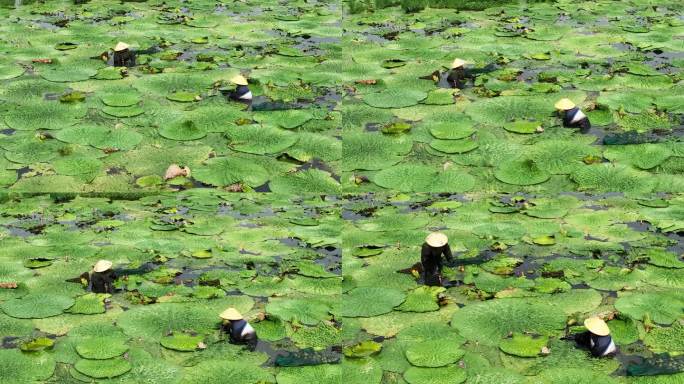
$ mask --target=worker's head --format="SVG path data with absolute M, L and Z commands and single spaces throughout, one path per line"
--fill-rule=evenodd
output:
M 248 85 L 248 82 L 246 78 L 241 75 L 238 74 L 238 75 L 233 76 L 229 81 L 234 84 L 239 85 Z
M 584 322 L 584 327 L 592 333 L 599 336 L 609 336 L 610 332 L 609 328 L 605 321 L 598 317 L 589 317 Z
M 576 106 L 574 102 L 567 98 L 564 98 L 557 101 L 554 106 L 558 111 L 566 111 L 572 109 Z
M 93 271 L 99 273 L 105 272 L 111 269 L 111 268 L 113 264 L 111 261 L 105 260 L 99 260 L 93 267 Z
M 219 316 L 222 319 L 229 322 L 243 319 L 242 315 L 239 311 L 232 307 L 230 307 L 221 313 Z
M 125 50 L 129 49 L 129 45 L 123 42 L 118 42 L 114 48 L 114 51 L 117 52 L 125 51 Z
M 425 241 L 429 246 L 437 248 L 445 245 L 448 243 L 448 239 L 446 235 L 442 233 L 438 232 L 432 232 L 426 237 Z
M 463 68 L 467 63 L 467 62 L 459 58 L 456 58 L 452 63 L 451 67 L 452 69 Z

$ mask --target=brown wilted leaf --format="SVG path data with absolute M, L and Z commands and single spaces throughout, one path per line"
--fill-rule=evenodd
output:
M 187 166 L 182 168 L 176 164 L 172 164 L 167 168 L 164 179 L 167 180 L 172 179 L 179 176 L 184 176 L 186 177 L 190 175 L 190 170 Z
M 50 64 L 52 63 L 52 59 L 48 58 L 35 58 L 37 59 L 32 59 L 32 62 L 35 63 Z
M 0 283 L 0 289 L 16 289 L 17 287 L 17 283 L 15 282 L 6 282 L 4 283 Z
M 224 188 L 228 191 L 231 192 L 243 192 L 243 186 L 239 183 L 234 183 L 236 184 L 232 184 Z
M 360 84 L 369 85 L 373 85 L 377 84 L 377 80 L 373 79 L 362 79 L 360 80 L 356 80 L 355 83 Z

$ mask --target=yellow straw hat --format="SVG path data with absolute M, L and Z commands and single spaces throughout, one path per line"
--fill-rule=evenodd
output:
M 230 83 L 231 82 L 238 85 L 248 85 L 247 79 L 241 75 L 236 75 L 230 79 Z
M 464 66 L 467 62 L 459 58 L 456 58 L 452 63 L 451 67 L 452 69 Z
M 441 247 L 447 244 L 448 240 L 447 236 L 442 233 L 436 232 L 432 232 L 426 237 L 425 242 L 429 245 L 433 247 Z
M 606 336 L 610 334 L 610 330 L 605 321 L 598 317 L 592 317 L 584 320 L 584 326 L 591 332 L 599 336 Z
M 114 51 L 117 52 L 125 50 L 129 48 L 129 45 L 123 42 L 118 42 L 114 48 Z
M 565 98 L 558 100 L 554 105 L 557 110 L 569 110 L 575 107 L 576 105 L 571 100 L 567 98 Z
M 243 319 L 243 317 L 235 308 L 231 307 L 222 312 L 219 316 L 221 318 L 225 320 L 239 320 Z
M 105 260 L 100 260 L 94 265 L 93 270 L 94 272 L 98 272 L 99 273 L 104 272 L 108 270 L 112 267 L 113 263 L 111 261 Z

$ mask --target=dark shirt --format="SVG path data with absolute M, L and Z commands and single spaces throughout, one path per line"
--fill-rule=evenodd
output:
M 111 270 L 100 273 L 94 272 L 90 275 L 91 291 L 95 293 L 107 293 L 114 294 L 114 288 L 113 284 L 117 277 L 114 271 Z
M 425 276 L 430 276 L 437 272 L 441 273 L 443 265 L 442 258 L 443 254 L 448 262 L 452 262 L 453 258 L 451 250 L 448 244 L 441 247 L 430 247 L 427 243 L 423 243 L 421 251 L 421 261 L 424 270 Z
M 246 85 L 238 85 L 235 91 L 231 92 L 229 95 L 230 98 L 234 100 L 238 100 L 251 101 L 247 99 L 240 99 L 240 96 L 241 97 L 249 92 L 250 92 L 249 87 Z
M 605 352 L 608 350 L 612 343 L 612 339 L 610 335 L 606 336 L 600 336 L 592 333 L 588 331 L 575 335 L 575 340 L 577 344 L 585 348 L 589 349 L 593 356 L 598 357 L 604 356 Z
M 113 53 L 113 60 L 112 65 L 116 67 L 135 67 L 135 53 L 128 49 L 121 51 Z
M 581 131 L 584 132 L 588 131 L 591 127 L 589 119 L 585 115 L 585 117 L 573 123 L 572 121 L 576 114 L 580 112 L 579 108 L 575 106 L 575 108 L 562 112 L 563 124 L 564 127 L 573 128 L 580 128 Z
M 229 336 L 230 342 L 234 344 L 246 344 L 252 349 L 256 346 L 257 340 L 256 333 L 253 331 L 242 335 L 243 330 L 248 324 L 245 319 L 239 320 L 231 321 L 227 324 L 222 324 L 221 331 Z
M 464 68 L 454 68 L 456 69 L 451 69 L 448 75 L 447 80 L 452 87 L 453 88 L 463 89 L 467 81 L 466 73 Z

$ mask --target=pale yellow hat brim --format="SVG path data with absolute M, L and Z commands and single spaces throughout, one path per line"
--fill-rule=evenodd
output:
M 219 316 L 221 318 L 225 320 L 239 320 L 243 319 L 243 316 L 236 309 L 231 307 L 222 312 Z
M 610 330 L 608 326 L 605 321 L 598 317 L 592 317 L 584 320 L 584 325 L 590 332 L 599 336 L 606 336 L 610 334 Z
M 129 49 L 129 45 L 123 42 L 118 42 L 114 48 L 114 51 L 117 52 Z
M 447 244 L 448 243 L 448 239 L 446 235 L 442 233 L 436 232 L 432 232 L 434 233 L 431 233 L 426 237 L 425 242 L 432 247 L 441 247 Z
M 554 106 L 557 110 L 568 110 L 573 108 L 576 106 L 574 102 L 573 103 L 570 99 L 564 98 L 557 101 Z
M 114 264 L 110 261 L 106 260 L 100 260 L 94 265 L 93 270 L 94 272 L 98 272 L 99 273 L 104 272 L 110 269 L 113 265 Z
M 238 85 L 248 85 L 247 79 L 241 75 L 236 75 L 230 79 L 230 83 L 231 82 Z
M 452 62 L 451 69 L 452 67 L 452 69 L 461 67 L 469 63 L 467 61 L 457 58 Z

